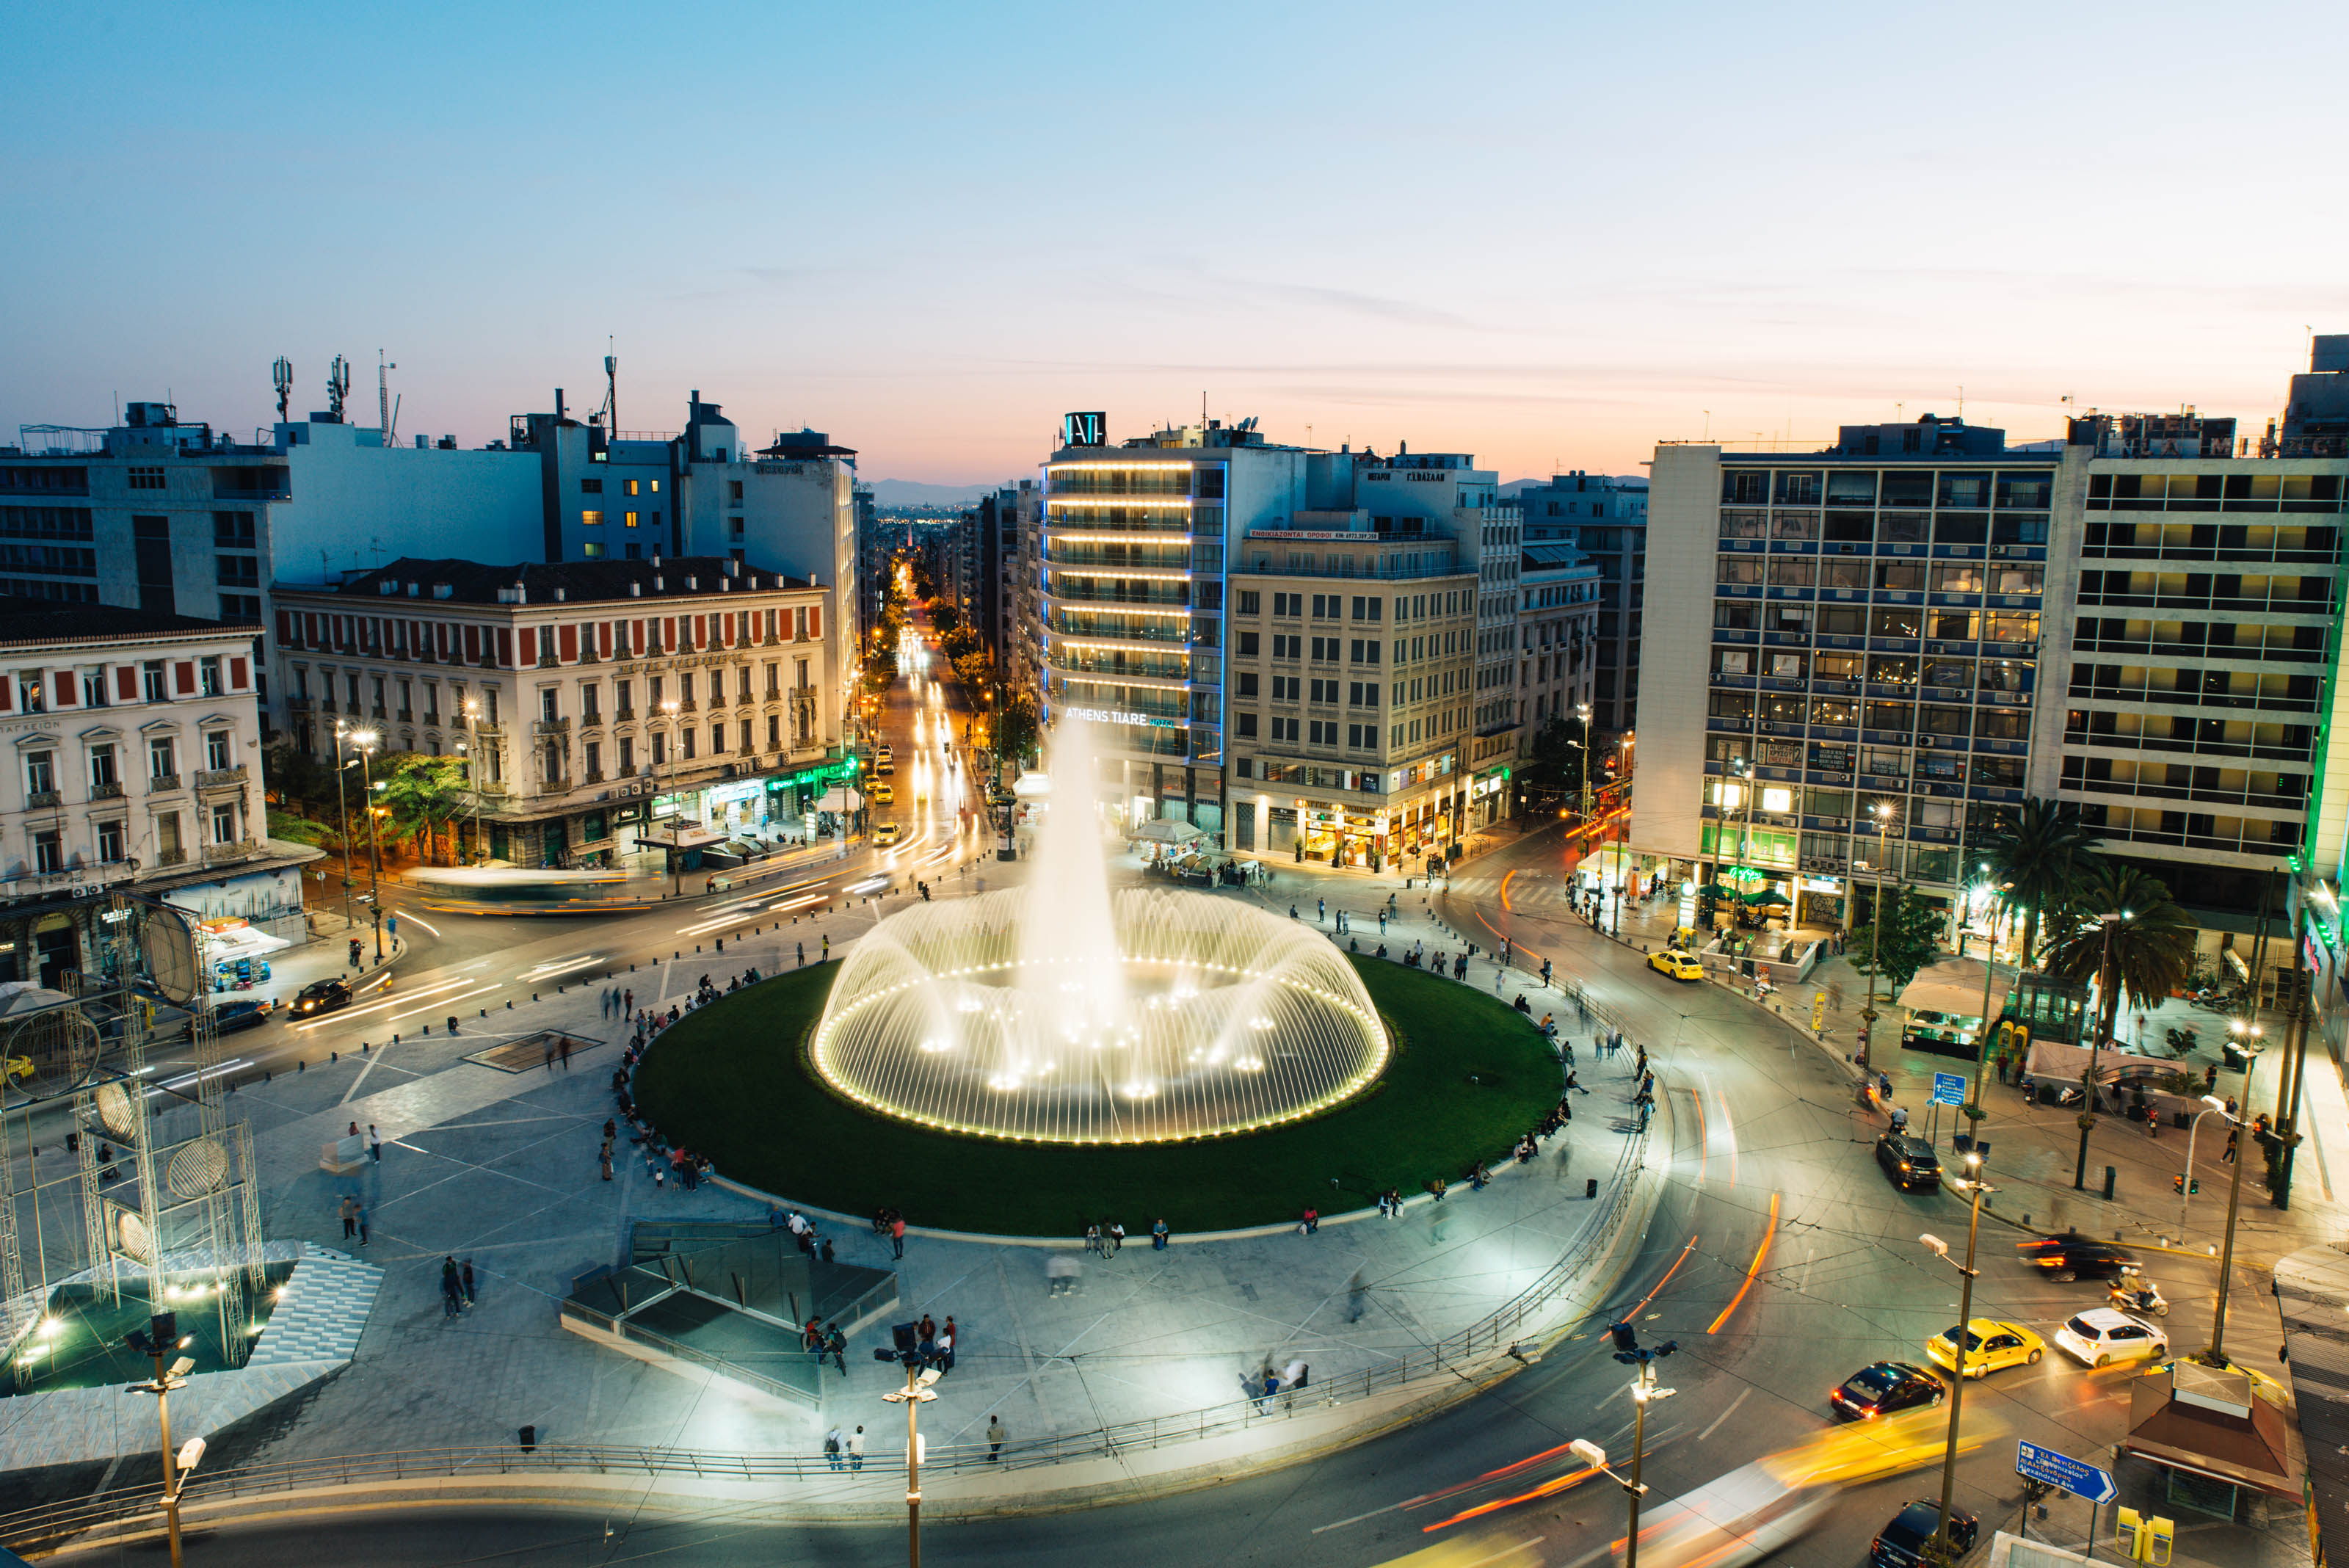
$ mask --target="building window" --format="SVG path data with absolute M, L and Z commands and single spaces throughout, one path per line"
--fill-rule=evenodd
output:
M 624 514 L 624 527 L 630 529 L 638 528 L 640 521 L 640 513 L 634 511 L 628 511 Z
M 1254 738 L 1258 732 L 1257 724 L 1258 717 L 1255 712 L 1242 711 L 1236 714 L 1237 728 L 1236 732 L 1240 738 Z
M 222 693 L 222 663 L 218 657 L 209 657 L 199 661 L 200 694 L 205 697 L 217 697 Z M 378 681 L 378 706 L 381 704 L 380 685 Z
M 148 660 L 143 663 L 141 669 L 143 701 L 150 702 L 161 702 L 168 700 L 164 663 L 160 660 Z
M 35 713 L 46 711 L 46 697 L 42 671 L 19 672 L 17 680 L 20 713 Z
M 81 678 L 81 701 L 85 707 L 103 707 L 109 705 L 109 689 L 105 671 L 102 668 L 83 671 Z
M 622 737 L 618 742 L 619 770 L 622 775 L 632 775 L 635 770 L 635 749 L 633 737 Z
M 651 753 L 651 765 L 657 769 L 667 762 L 667 738 L 665 732 L 656 732 L 650 736 Z
M 56 794 L 57 790 L 55 762 L 55 753 L 48 751 L 28 752 L 25 756 L 26 785 L 28 794 L 36 796 Z
M 542 709 L 541 719 L 549 723 L 556 722 L 559 716 L 559 701 L 557 689 L 550 686 L 541 689 Z
M 723 722 L 713 722 L 711 729 L 711 748 L 713 755 L 725 753 L 726 748 L 727 731 Z
M 232 732 L 225 731 L 214 731 L 205 734 L 206 767 L 214 772 L 229 769 L 233 764 L 233 743 Z
M 35 870 L 38 875 L 50 876 L 61 873 L 64 869 L 61 832 L 56 829 L 36 830 L 31 835 L 35 854 Z
M 171 737 L 151 739 L 149 745 L 150 754 L 150 778 L 158 781 L 173 778 L 177 774 L 175 742 Z
M 166 488 L 165 471 L 160 467 L 134 466 L 128 469 L 127 488 L 141 490 L 160 490 Z
M 599 478 L 583 478 L 580 483 L 582 493 L 600 495 L 603 492 L 603 480 Z
M 750 753 L 753 750 L 752 722 L 746 719 L 739 722 L 739 750 L 744 753 Z
M 585 767 L 591 782 L 600 779 L 602 771 L 600 742 L 589 742 L 585 746 Z
M 232 803 L 213 805 L 211 812 L 212 830 L 212 842 L 217 846 L 233 845 L 238 841 L 236 807 Z
M 768 730 L 767 749 L 771 751 L 779 751 L 782 748 L 780 734 L 780 715 L 771 714 L 768 716 Z
M 580 514 L 580 520 L 583 526 L 595 527 L 603 525 L 605 514 L 599 509 L 583 509 Z
M 116 749 L 113 743 L 108 742 L 94 744 L 89 749 L 89 767 L 90 782 L 94 789 L 119 785 Z
M 640 494 L 640 480 L 630 479 L 625 482 L 625 493 L 629 496 L 635 496 Z
M 590 559 L 602 558 L 605 553 L 603 542 L 591 540 L 584 543 L 582 546 L 583 558 Z
M 99 821 L 95 825 L 98 858 L 103 864 L 119 864 L 127 858 L 127 838 L 124 823 L 119 820 Z

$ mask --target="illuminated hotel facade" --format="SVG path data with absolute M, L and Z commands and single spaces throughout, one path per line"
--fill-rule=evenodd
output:
M 1250 421 L 1167 429 L 1109 446 L 1099 414 L 1071 414 L 1044 472 L 1041 708 L 1048 723 L 1075 715 L 1097 725 L 1102 797 L 1118 800 L 1123 822 L 1185 821 L 1233 852 L 1383 869 L 1445 852 L 1479 816 L 1478 792 L 1506 799 L 1504 769 L 1486 783 L 1472 774 L 1481 575 L 1516 566 L 1520 527 L 1514 509 L 1496 503 L 1496 476 L 1463 454 L 1316 451 L 1266 442 Z

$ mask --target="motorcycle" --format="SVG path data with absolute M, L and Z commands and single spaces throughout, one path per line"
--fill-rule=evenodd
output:
M 2125 1312 L 2167 1316 L 2168 1303 L 2148 1279 L 2132 1272 L 2116 1280 L 2108 1289 L 2108 1302 L 2113 1308 Z

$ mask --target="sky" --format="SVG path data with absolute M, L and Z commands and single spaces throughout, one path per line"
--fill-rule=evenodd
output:
M 484 443 L 517 411 L 600 405 L 607 337 L 618 353 L 621 429 L 674 430 L 694 389 L 757 437 L 806 423 L 858 450 L 865 477 L 987 483 L 1034 472 L 1068 410 L 1105 410 L 1112 440 L 1179 421 L 1257 416 L 1271 440 L 1472 452 L 1507 480 L 1568 469 L 1634 473 L 1660 440 L 1823 441 L 1838 424 L 1957 412 L 2025 438 L 2058 433 L 2066 408 L 2273 415 L 2314 331 L 2349 331 L 2349 116 L 2322 74 L 2349 43 L 2349 7 L 1605 5 L 948 5 L 48 6 L 0 13 L 11 91 L 0 96 L 1 442 L 21 423 L 109 424 L 118 400 L 172 398 L 185 418 L 247 432 L 274 419 L 271 361 L 295 362 L 296 414 L 324 405 L 328 359 L 346 355 L 367 423 L 378 348 L 398 363 L 399 430 Z

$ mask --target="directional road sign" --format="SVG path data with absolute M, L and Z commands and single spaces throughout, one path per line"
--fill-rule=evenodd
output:
M 2117 1496 L 2113 1474 L 2051 1449 L 2025 1441 L 2018 1441 L 2016 1471 L 2027 1479 L 2051 1485 L 2096 1504 L 2110 1502 Z
M 1938 1072 L 1934 1073 L 1934 1082 L 1931 1103 L 1938 1105 L 1959 1106 L 1963 1105 L 1967 1081 L 1962 1074 Z

